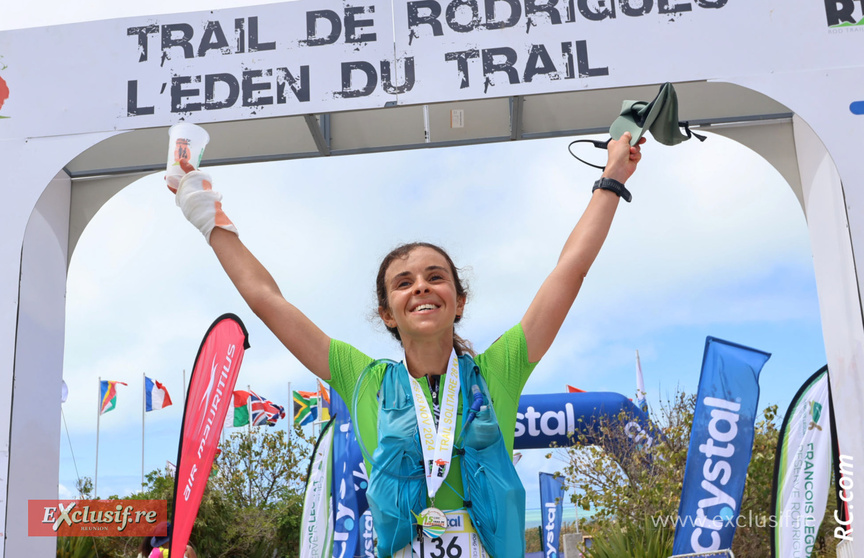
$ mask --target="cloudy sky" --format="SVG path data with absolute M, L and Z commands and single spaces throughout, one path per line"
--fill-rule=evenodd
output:
M 634 202 L 621 205 L 609 238 L 556 341 L 527 384 L 525 393 L 561 392 L 567 384 L 594 391 L 617 391 L 632 396 L 635 389 L 635 350 L 640 352 L 650 404 L 654 406 L 678 389 L 696 391 L 706 335 L 715 336 L 774 354 L 762 371 L 760 407 L 775 403 L 784 411 L 801 382 L 826 362 L 805 216 L 790 188 L 770 165 L 744 147 L 713 134 L 704 144 L 690 142 L 671 148 L 648 142 L 640 169 L 629 183 Z M 398 243 L 421 239 L 444 245 L 464 272 L 472 292 L 460 332 L 482 350 L 520 319 L 589 198 L 596 172 L 567 155 L 568 138 L 228 167 L 210 168 L 215 188 L 224 193 L 224 206 L 246 243 L 271 271 L 285 295 L 329 334 L 378 357 L 399 357 L 399 348 L 374 318 L 374 278 L 380 258 Z M 202 335 L 217 316 L 230 311 L 242 317 L 251 337 L 238 384 L 287 406 L 289 389 L 313 389 L 314 379 L 256 319 L 234 291 L 200 234 L 183 219 L 159 174 L 132 183 L 103 207 L 80 237 L 68 273 L 65 379 L 70 391 L 63 410 L 69 430 L 61 433 L 60 494 L 72 493 L 77 475 L 95 475 L 97 378 L 122 381 L 116 410 L 101 417 L 98 492 L 124 495 L 139 488 L 142 463 L 142 374 L 165 383 L 177 405 L 147 415 L 144 466 L 146 472 L 175 460 L 180 425 L 183 371 L 190 372 Z M 170 12 L 173 4 L 162 0 L 136 6 L 104 1 L 88 3 L 89 12 L 69 3 L 38 0 L 5 8 L 0 30 L 90 19 Z M 532 507 L 538 505 L 537 470 L 554 471 L 563 464 L 530 451 L 519 466 Z M 184 10 L 211 9 L 247 2 L 184 2 Z

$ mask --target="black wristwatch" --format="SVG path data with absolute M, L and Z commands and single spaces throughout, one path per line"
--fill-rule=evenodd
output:
M 622 183 L 610 178 L 603 177 L 596 181 L 592 189 L 592 193 L 599 188 L 600 189 L 608 190 L 614 193 L 629 203 L 632 198 L 631 194 Z

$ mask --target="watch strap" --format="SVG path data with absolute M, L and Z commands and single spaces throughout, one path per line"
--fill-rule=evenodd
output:
M 632 198 L 631 194 L 622 183 L 610 178 L 603 177 L 596 181 L 591 191 L 593 192 L 598 189 L 608 190 L 614 193 L 629 203 Z

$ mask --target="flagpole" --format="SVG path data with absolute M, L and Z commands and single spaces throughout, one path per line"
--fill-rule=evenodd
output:
M 247 478 L 249 479 L 248 488 L 248 501 L 251 505 L 252 497 L 252 482 L 251 478 L 252 456 L 252 449 L 251 430 L 252 422 L 251 399 L 252 390 L 250 385 L 247 384 L 247 390 L 250 394 L 247 398 L 247 411 L 249 418 L 247 425 L 247 440 L 249 443 L 249 459 L 247 467 Z
M 99 443 L 100 417 L 101 417 L 101 377 L 98 377 L 97 388 L 97 428 L 96 451 L 96 456 L 94 480 L 94 498 L 98 498 L 98 465 Z
M 323 429 L 324 420 L 323 419 L 322 406 L 323 394 L 321 389 L 322 385 L 316 378 L 316 389 L 317 393 L 316 402 L 317 420 L 316 420 L 318 427 L 318 435 L 320 436 L 321 432 Z
M 637 392 L 637 404 L 641 407 L 647 406 L 645 389 L 638 348 L 636 354 Z M 645 411 L 644 407 L 642 410 Z
M 316 433 L 316 428 L 320 431 L 320 425 L 321 417 L 318 406 L 320 398 L 320 391 L 319 391 L 316 383 L 315 389 L 316 389 L 315 417 L 312 424 L 313 426 L 313 435 L 316 439 L 320 434 Z
M 289 421 L 288 433 L 289 441 L 291 436 L 291 431 L 293 424 L 293 394 L 291 390 L 291 383 L 289 380 L 288 385 L 288 412 L 287 416 Z
M 142 440 L 141 463 L 141 480 L 142 492 L 144 488 L 144 469 L 145 435 L 145 423 L 146 401 L 146 373 L 142 373 L 143 390 L 142 391 Z
M 249 394 L 247 398 L 247 412 L 248 416 L 247 429 L 247 435 L 251 436 L 252 417 L 251 402 L 251 396 L 252 392 L 251 390 L 251 386 L 247 385 L 247 390 Z

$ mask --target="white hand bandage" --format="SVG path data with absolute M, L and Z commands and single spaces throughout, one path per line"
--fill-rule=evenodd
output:
M 212 190 L 211 179 L 208 174 L 200 171 L 192 171 L 184 176 L 181 180 L 175 197 L 176 205 L 180 207 L 185 217 L 200 230 L 209 244 L 211 233 L 214 227 L 219 227 L 239 235 L 238 231 L 222 210 L 221 203 L 222 195 L 218 192 Z

